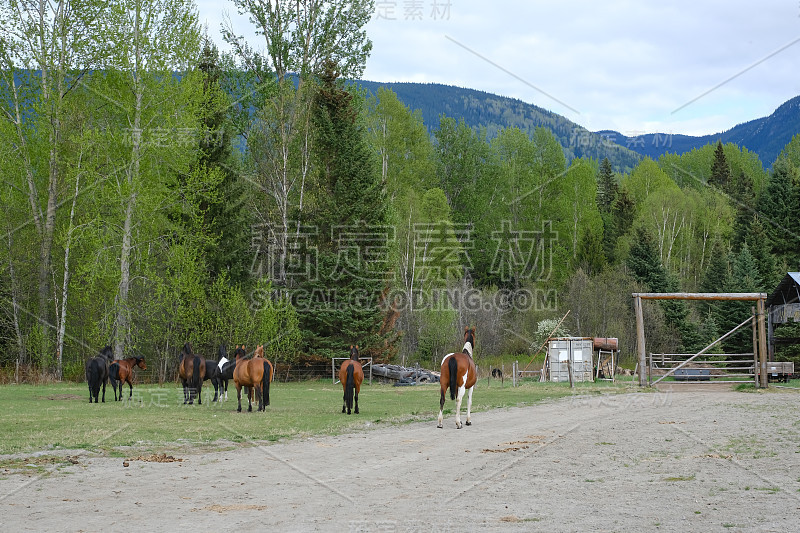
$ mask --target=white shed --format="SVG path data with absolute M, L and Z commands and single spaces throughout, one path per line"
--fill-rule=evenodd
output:
M 570 371 L 572 371 L 572 382 L 594 381 L 593 370 L 593 339 L 581 337 L 565 337 L 552 339 L 548 343 L 548 359 L 550 382 L 570 382 Z

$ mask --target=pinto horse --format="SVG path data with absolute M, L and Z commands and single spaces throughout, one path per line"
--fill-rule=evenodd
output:
M 450 398 L 456 401 L 456 428 L 461 430 L 460 410 L 461 404 L 465 391 L 468 391 L 466 425 L 471 425 L 471 408 L 473 388 L 477 380 L 476 368 L 472 356 L 475 344 L 475 328 L 465 328 L 464 338 L 465 342 L 461 353 L 451 353 L 443 358 L 441 367 L 440 384 L 441 391 L 440 404 L 440 410 L 438 418 L 438 428 L 443 428 L 443 407 L 445 403 L 445 394 L 448 388 L 450 389 Z
M 225 345 L 221 344 L 218 349 L 218 357 L 217 366 L 220 370 L 221 374 L 220 381 L 220 399 L 224 388 L 225 400 L 227 400 L 228 382 L 229 380 L 233 379 L 233 375 L 236 364 L 236 352 L 242 349 L 242 356 L 246 355 L 245 347 L 237 345 L 234 354 L 234 360 L 232 361 L 228 359 Z
M 358 397 L 364 376 L 362 366 L 359 360 L 358 346 L 350 346 L 350 359 L 344 361 L 341 366 L 339 372 L 339 378 L 344 390 L 342 413 L 351 414 L 352 405 L 355 399 L 355 414 L 359 414 Z
M 236 411 L 241 412 L 241 387 L 250 387 L 247 392 L 248 400 L 248 412 L 252 412 L 253 394 L 255 389 L 259 402 L 258 411 L 264 411 L 266 406 L 270 404 L 269 395 L 270 384 L 274 375 L 274 367 L 271 362 L 263 357 L 263 345 L 258 345 L 253 356 L 250 360 L 244 359 L 245 351 L 242 347 L 236 350 L 236 365 L 233 373 L 233 377 L 237 392 L 238 407 Z
M 111 346 L 107 345 L 100 351 L 99 355 L 88 360 L 85 365 L 85 373 L 90 395 L 90 404 L 94 398 L 94 403 L 98 403 L 98 398 L 101 384 L 103 389 L 102 400 L 105 403 L 105 391 L 109 373 L 109 365 L 113 358 L 113 354 Z
M 132 396 L 132 385 L 134 370 L 136 366 L 146 371 L 147 367 L 143 357 L 130 357 L 125 359 L 114 361 L 109 368 L 109 380 L 115 396 L 115 401 L 117 401 L 117 384 L 119 384 L 119 397 L 118 401 L 122 401 L 122 391 L 124 383 L 129 384 L 129 400 Z
M 184 394 L 184 404 L 193 404 L 195 394 L 198 399 L 198 405 L 202 405 L 202 384 L 205 378 L 206 366 L 205 359 L 193 353 L 191 343 L 186 342 L 181 352 L 181 357 L 179 365 L 179 374 L 182 381 Z

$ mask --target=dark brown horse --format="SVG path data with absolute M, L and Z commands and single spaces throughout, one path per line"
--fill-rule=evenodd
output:
M 132 384 L 134 373 L 134 367 L 138 367 L 144 370 L 148 369 L 145 363 L 144 357 L 130 357 L 125 359 L 114 361 L 109 368 L 109 380 L 114 391 L 115 401 L 122 401 L 122 394 L 123 384 L 126 383 L 129 385 L 129 400 L 132 396 Z M 117 383 L 119 388 L 119 398 L 117 398 Z
M 362 366 L 359 360 L 358 346 L 350 346 L 350 359 L 344 361 L 341 366 L 339 372 L 339 378 L 344 390 L 342 413 L 351 414 L 352 405 L 355 399 L 355 414 L 359 414 L 358 399 L 360 389 L 364 376 Z
M 477 380 L 476 368 L 472 356 L 475 344 L 475 328 L 465 328 L 464 337 L 465 342 L 461 353 L 451 353 L 443 358 L 441 367 L 440 384 L 441 391 L 440 408 L 438 419 L 438 428 L 442 428 L 443 414 L 443 407 L 445 403 L 445 393 L 449 387 L 451 399 L 456 400 L 456 428 L 461 430 L 460 410 L 461 404 L 465 391 L 468 391 L 466 425 L 471 425 L 471 408 L 473 388 Z
M 198 404 L 202 405 L 202 386 L 205 375 L 205 359 L 193 353 L 191 344 L 188 341 L 184 346 L 181 352 L 181 357 L 179 365 L 179 375 L 182 381 L 184 393 L 184 404 L 193 404 L 195 395 L 198 400 Z
M 90 394 L 90 404 L 94 399 L 94 403 L 98 403 L 98 399 L 101 385 L 103 390 L 102 397 L 102 401 L 105 402 L 104 396 L 109 374 L 109 366 L 113 358 L 112 348 L 109 344 L 101 350 L 98 356 L 90 359 L 86 362 L 85 369 L 86 378 Z
M 271 362 L 263 357 L 263 345 L 258 345 L 252 358 L 248 360 L 244 358 L 245 349 L 236 349 L 236 365 L 234 369 L 233 376 L 237 391 L 238 406 L 237 411 L 241 413 L 241 387 L 247 387 L 248 404 L 248 412 L 252 411 L 253 396 L 254 392 L 258 395 L 259 404 L 258 411 L 264 411 L 266 406 L 270 405 L 269 394 L 270 383 L 274 375 L 274 367 Z

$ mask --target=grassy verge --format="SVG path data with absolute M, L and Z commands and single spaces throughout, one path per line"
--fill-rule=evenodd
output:
M 274 384 L 271 391 L 271 404 L 265 413 L 247 413 L 244 400 L 244 412 L 236 413 L 235 389 L 230 385 L 228 402 L 212 404 L 206 397 L 202 406 L 184 406 L 182 392 L 177 384 L 160 387 L 156 385 L 141 385 L 134 389 L 133 402 L 114 402 L 110 387 L 106 394 L 106 403 L 92 404 L 88 403 L 88 389 L 84 384 L 24 385 L 0 385 L 0 454 L 62 449 L 86 449 L 118 454 L 127 447 L 145 451 L 157 451 L 180 445 L 206 446 L 218 449 L 249 443 L 324 434 L 335 434 L 388 424 L 399 424 L 433 419 L 438 415 L 439 385 L 403 387 L 373 384 L 363 386 L 360 398 L 361 415 L 341 415 L 342 387 L 323 381 Z M 544 384 L 527 381 L 513 389 L 508 381 L 501 387 L 500 382 L 481 380 L 476 386 L 473 398 L 473 412 L 480 412 L 495 408 L 528 405 L 547 399 L 579 394 L 611 393 L 629 390 L 630 384 L 580 383 L 572 391 L 566 383 Z M 445 411 L 452 412 L 455 404 L 448 399 Z

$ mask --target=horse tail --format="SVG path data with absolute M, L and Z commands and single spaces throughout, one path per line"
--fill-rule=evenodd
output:
M 346 405 L 349 413 L 351 409 L 353 404 L 354 389 L 355 385 L 354 380 L 354 364 L 349 364 L 346 370 L 345 399 Z
M 109 370 L 109 377 L 112 381 L 112 384 L 115 380 L 119 380 L 119 374 L 120 366 L 119 364 L 115 362 L 110 365 Z
M 193 361 L 192 386 L 194 388 L 195 394 L 199 394 L 201 389 L 203 378 L 200 374 L 200 368 L 201 360 L 199 356 L 194 356 Z
M 90 391 L 94 392 L 95 389 L 99 390 L 99 384 L 101 379 L 99 373 L 99 366 L 96 360 L 92 359 L 89 363 L 89 369 L 88 378 Z
M 450 395 L 452 401 L 456 399 L 457 384 L 458 364 L 455 355 L 451 355 L 448 362 L 448 366 L 450 378 Z
M 264 370 L 262 390 L 262 400 L 265 406 L 269 405 L 269 392 L 270 384 L 272 373 L 272 367 L 270 361 L 264 360 Z

